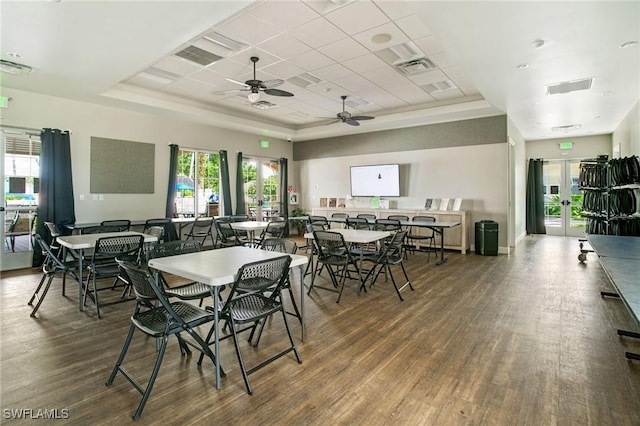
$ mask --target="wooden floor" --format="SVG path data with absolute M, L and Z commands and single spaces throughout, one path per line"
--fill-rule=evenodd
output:
M 298 364 L 290 354 L 250 376 L 255 395 L 247 395 L 230 340 L 222 341 L 222 361 L 227 373 L 221 390 L 215 391 L 213 366 L 208 362 L 198 369 L 196 357 L 181 357 L 175 339 L 170 344 L 158 379 L 139 424 L 345 425 L 640 425 L 640 363 L 625 360 L 624 350 L 640 351 L 640 342 L 617 337 L 616 328 L 639 330 L 619 300 L 601 298 L 599 290 L 610 288 L 594 254 L 584 266 L 577 261 L 578 243 L 574 238 L 528 236 L 511 256 L 489 257 L 448 253 L 449 261 L 438 267 L 421 252 L 406 262 L 416 291 L 405 291 L 403 303 L 382 278 L 369 292 L 357 295 L 355 284 L 348 284 L 340 304 L 335 304 L 336 294 L 320 290 L 306 299 L 308 329 L 306 342 L 300 342 L 300 326 L 290 321 L 304 363 Z M 1 284 L 1 405 L 4 424 L 33 424 L 33 420 L 17 421 L 5 418 L 9 409 L 67 409 L 69 418 L 55 424 L 128 424 L 139 401 L 139 395 L 120 374 L 111 388 L 104 385 L 124 341 L 133 306 L 130 302 L 105 308 L 100 321 L 92 311 L 77 312 L 77 285 L 71 283 L 64 299 L 57 280 L 35 319 L 29 317 L 28 299 L 40 276 L 36 271 L 4 273 Z M 141 380 L 146 380 L 155 358 L 155 342 L 137 333 L 125 365 Z M 250 362 L 282 346 L 282 319 L 271 321 L 257 351 L 247 345 L 242 349 Z

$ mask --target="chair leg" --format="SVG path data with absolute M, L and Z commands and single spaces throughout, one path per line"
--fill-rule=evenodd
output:
M 147 384 L 145 391 L 137 409 L 133 417 L 134 420 L 138 420 L 141 415 L 145 405 L 149 397 L 158 374 L 163 358 L 167 343 L 168 338 L 165 334 L 162 339 L 158 354 L 154 367 L 152 374 Z
M 123 347 L 114 367 L 106 383 L 106 387 L 112 385 L 115 378 L 118 372 L 119 371 L 124 372 L 121 366 L 127 352 L 132 339 L 133 334 L 135 330 L 135 326 L 132 322 Z
M 241 370 L 245 384 L 248 394 L 252 395 L 252 389 L 249 382 L 247 373 L 239 346 L 238 338 L 237 333 L 235 329 L 235 325 L 231 319 L 230 329 L 231 327 L 232 336 L 237 357 Z
M 54 273 L 50 273 L 43 276 L 36 290 L 27 305 L 32 305 L 34 300 L 37 299 L 37 302 L 30 315 L 31 317 L 35 317 L 36 313 L 44 299 L 49 289 L 51 284 L 54 277 Z M 44 280 L 48 276 L 47 283 L 42 292 L 39 296 L 38 293 L 42 287 Z

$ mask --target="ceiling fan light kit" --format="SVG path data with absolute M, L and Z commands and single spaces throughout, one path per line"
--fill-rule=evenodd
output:
M 345 102 L 347 98 L 346 94 L 341 96 L 343 107 L 343 111 L 336 114 L 338 120 L 349 125 L 356 126 L 360 125 L 359 121 L 366 120 L 370 120 L 376 118 L 371 116 L 352 116 L 351 113 L 347 112 L 345 106 Z

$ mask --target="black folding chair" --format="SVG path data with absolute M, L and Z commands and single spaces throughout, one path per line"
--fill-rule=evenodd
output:
M 228 322 L 232 334 L 222 337 L 220 341 L 232 336 L 238 360 L 248 394 L 253 393 L 248 377 L 249 375 L 290 352 L 294 352 L 298 363 L 302 362 L 290 332 L 286 313 L 282 301 L 281 293 L 287 279 L 291 256 L 285 255 L 279 257 L 246 264 L 239 269 L 236 276 L 237 277 L 225 302 L 220 302 L 208 309 L 217 309 L 221 319 Z M 243 360 L 237 334 L 250 330 L 252 334 L 260 323 L 278 312 L 281 312 L 290 345 L 276 354 L 252 367 L 247 369 Z M 210 343 L 214 330 L 212 329 L 207 337 L 207 342 Z M 246 291 L 249 287 L 253 291 Z M 202 353 L 200 359 L 204 358 Z
M 123 235 L 109 237 L 99 238 L 96 242 L 92 258 L 88 267 L 89 272 L 84 287 L 83 298 L 82 305 L 86 305 L 86 299 L 89 298 L 94 302 L 98 318 L 100 318 L 100 305 L 98 295 L 99 291 L 107 290 L 107 288 L 98 288 L 96 281 L 100 279 L 109 278 L 114 278 L 113 284 L 109 289 L 124 288 L 120 300 L 104 304 L 103 306 L 130 300 L 130 298 L 125 298 L 126 293 L 130 288 L 130 284 L 120 273 L 120 269 L 116 259 L 125 260 L 139 264 L 143 256 L 144 237 L 141 235 Z M 123 284 L 118 284 L 119 280 Z
M 185 239 L 192 239 L 196 240 L 201 239 L 201 244 L 204 246 L 207 238 L 211 238 L 210 239 L 214 248 L 215 248 L 215 243 L 212 232 L 213 221 L 214 219 L 210 217 L 200 217 L 195 219 L 192 227 L 188 233 Z
M 363 282 L 366 282 L 373 275 L 371 286 L 374 285 L 378 277 L 383 271 L 390 276 L 396 292 L 401 301 L 403 301 L 401 291 L 407 286 L 413 291 L 414 289 L 405 269 L 403 262 L 404 258 L 404 242 L 406 235 L 406 231 L 399 231 L 393 235 L 393 237 L 377 255 L 366 256 L 363 261 L 370 261 L 375 264 L 369 271 Z M 392 272 L 391 266 L 400 266 L 404 276 L 405 282 L 399 287 Z
M 143 396 L 133 416 L 134 421 L 140 417 L 151 392 L 159 371 L 167 345 L 169 336 L 176 335 L 180 343 L 181 348 L 187 345 L 194 347 L 202 353 L 197 365 L 202 363 L 203 356 L 207 355 L 215 365 L 215 356 L 195 328 L 211 322 L 213 331 L 214 313 L 185 302 L 179 301 L 170 303 L 161 288 L 148 271 L 138 268 L 133 264 L 120 260 L 119 265 L 130 281 L 136 295 L 136 306 L 131 319 L 131 324 L 122 349 L 114 367 L 106 383 L 110 387 L 119 371 Z M 129 348 L 135 330 L 139 330 L 146 335 L 160 340 L 156 358 L 151 375 L 147 382 L 146 388 L 142 386 L 122 365 Z M 195 343 L 185 340 L 180 335 L 184 331 L 191 336 Z
M 34 238 L 41 249 L 44 259 L 42 267 L 43 275 L 36 289 L 28 302 L 28 306 L 33 306 L 34 301 L 37 301 L 30 315 L 33 318 L 44 300 L 54 278 L 57 273 L 62 273 L 62 291 L 63 297 L 65 293 L 66 275 L 68 274 L 77 280 L 77 266 L 75 261 L 67 262 L 61 260 L 58 256 L 39 234 L 35 233 Z M 47 281 L 45 286 L 45 280 Z

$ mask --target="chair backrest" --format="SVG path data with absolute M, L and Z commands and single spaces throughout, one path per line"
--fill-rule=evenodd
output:
M 407 235 L 407 231 L 399 231 L 394 234 L 390 240 L 385 243 L 385 249 L 383 250 L 384 256 L 388 257 L 398 257 L 402 260 L 404 247 L 405 247 L 404 242 Z
M 138 268 L 134 263 L 127 261 L 118 259 L 117 261 L 122 275 L 127 277 L 128 281 L 131 285 L 139 301 L 154 301 L 162 299 L 165 299 L 164 294 L 158 287 L 154 278 L 148 271 Z
M 358 218 L 360 217 L 352 218 L 350 217 L 346 219 L 346 224 L 348 228 L 355 229 L 369 229 L 370 227 L 367 219 L 365 218 Z
M 98 258 L 104 258 L 105 256 L 127 260 L 137 263 L 140 261 L 143 252 L 144 238 L 142 235 L 124 235 L 122 236 L 118 236 L 99 238 L 96 242 L 93 257 L 94 262 Z
M 214 218 L 210 217 L 197 217 L 193 223 L 193 227 L 196 228 L 200 228 L 205 229 L 212 226 Z
M 374 227 L 375 229 L 380 230 L 392 232 L 401 230 L 400 220 L 394 219 L 390 219 L 376 219 Z
M 425 216 L 419 215 L 414 217 L 413 216 L 412 221 L 417 222 L 435 222 L 436 218 L 432 216 Z M 434 233 L 435 232 L 431 229 L 426 229 L 420 234 L 414 234 L 412 229 L 412 237 L 415 235 L 421 235 L 424 237 L 433 237 Z
M 341 218 L 345 219 L 349 218 L 349 214 L 345 213 L 333 213 L 331 217 L 334 218 Z
M 224 243 L 228 242 L 233 239 L 237 239 L 237 234 L 235 230 L 232 226 L 230 221 L 226 220 L 222 220 L 216 219 L 214 221 L 218 235 L 222 242 Z
M 313 231 L 314 239 L 318 253 L 320 258 L 328 256 L 343 256 L 348 259 L 351 258 L 349 251 L 343 236 L 341 233 L 330 231 Z
M 169 218 L 157 218 L 153 219 L 148 219 L 145 221 L 144 230 L 143 232 L 146 232 L 150 228 L 154 226 L 159 226 L 164 228 L 166 225 L 171 224 L 171 219 Z
M 268 251 L 274 251 L 278 252 L 291 254 L 295 254 L 297 250 L 297 245 L 295 241 L 283 238 L 269 238 L 262 242 L 261 248 Z
M 409 217 L 405 215 L 390 215 L 386 218 L 389 219 L 403 221 L 408 221 L 409 219 Z
M 109 232 L 122 232 L 130 230 L 131 222 L 130 220 L 107 220 L 101 222 L 100 227 L 100 232 L 104 233 Z
M 232 309 L 234 305 L 233 300 L 238 297 L 243 297 L 242 295 L 247 293 L 247 289 L 251 289 L 251 292 L 261 294 L 268 289 L 271 293 L 271 298 L 275 299 L 279 297 L 280 292 L 288 277 L 288 270 L 292 259 L 288 254 L 274 258 L 248 263 L 239 268 L 237 275 L 227 299 L 224 305 L 224 310 Z M 243 289 L 238 292 L 238 288 Z
M 318 224 L 322 225 L 325 229 L 329 229 L 329 224 L 328 220 L 325 216 L 311 215 L 310 215 L 308 220 L 310 224 Z
M 362 218 L 375 220 L 376 219 L 376 215 L 374 214 L 361 213 L 356 216 L 358 218 Z
M 56 224 L 52 222 L 44 222 L 44 224 L 48 231 L 52 239 L 52 242 L 56 238 L 61 235 L 61 233 L 58 228 Z
M 239 222 L 246 221 L 250 220 L 248 215 L 233 215 L 229 217 L 230 221 L 235 222 Z
M 61 261 L 42 237 L 42 236 L 35 232 L 34 238 L 38 245 L 40 246 L 44 259 L 42 267 L 44 272 L 47 273 L 51 272 L 55 270 L 67 270 L 66 265 Z
M 285 226 L 286 223 L 282 221 L 278 221 L 274 222 L 269 222 L 262 235 L 261 236 L 262 241 L 267 238 L 281 238 L 284 236 Z
M 149 252 L 148 257 L 150 258 L 157 258 L 202 251 L 202 244 L 196 240 L 177 240 L 171 241 L 156 246 Z

